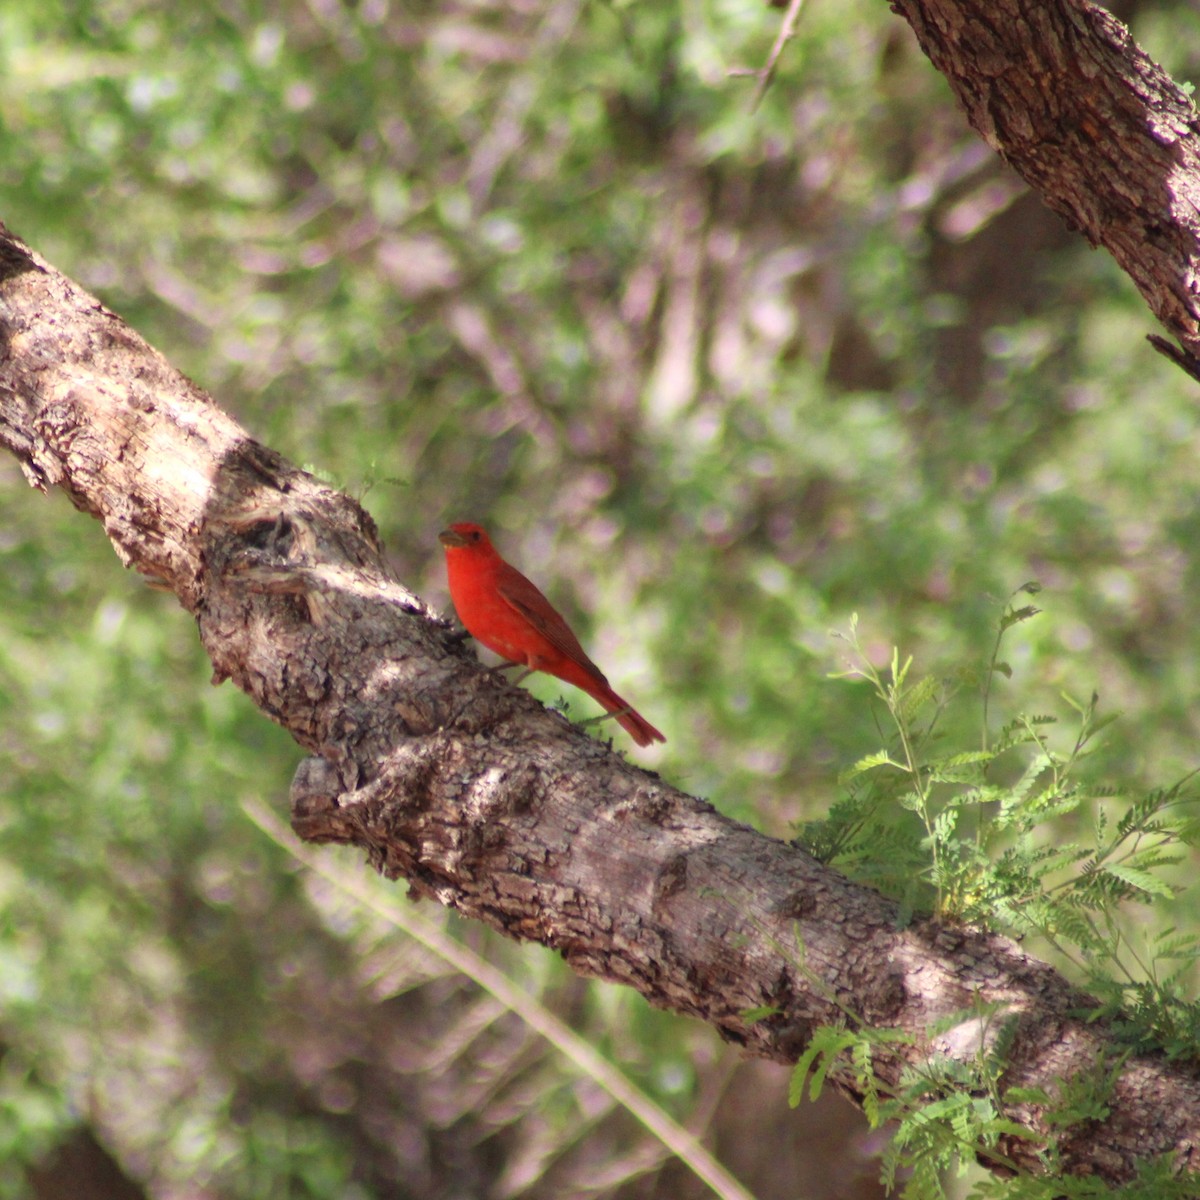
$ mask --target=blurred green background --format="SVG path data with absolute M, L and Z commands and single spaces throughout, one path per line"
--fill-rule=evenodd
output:
M 262 440 L 361 498 L 379 523 L 397 574 L 436 604 L 448 605 L 437 531 L 451 519 L 478 519 L 566 613 L 605 672 L 670 739 L 636 758 L 738 817 L 781 836 L 837 798 L 837 772 L 880 742 L 863 688 L 827 679 L 845 653 L 831 636 L 859 612 L 864 645 L 883 663 L 896 643 L 934 673 L 986 662 L 1003 600 L 1026 579 L 1040 580 L 1043 615 L 1010 633 L 995 710 L 1065 713 L 1061 691 L 1122 711 L 1096 767 L 1126 785 L 1170 783 L 1197 764 L 1197 539 L 1200 529 L 1196 387 L 1143 341 L 1156 326 L 1128 280 L 1040 205 L 971 132 L 905 26 L 879 0 L 811 0 L 763 106 L 751 113 L 752 81 L 730 72 L 764 63 L 781 16 L 757 0 L 527 4 L 197 0 L 186 7 L 128 0 L 7 0 L 0 12 L 0 219 L 129 321 Z M 247 802 L 283 811 L 298 749 L 228 685 L 213 690 L 190 619 L 119 566 L 98 524 L 28 489 L 12 461 L 0 463 L 0 1197 L 686 1197 L 710 1194 L 598 1088 L 464 978 L 310 873 L 246 815 Z M 575 980 L 552 955 L 449 922 L 449 928 L 565 1018 L 716 1151 L 758 1197 L 873 1197 L 872 1145 L 848 1108 L 787 1111 L 783 1068 L 742 1062 L 701 1025 L 650 1011 L 637 995 Z M 1114 4 L 1146 49 L 1182 82 L 1200 75 L 1200 16 L 1187 0 Z M 364 875 L 356 855 L 322 850 L 339 871 Z M 538 676 L 527 683 L 550 702 L 565 689 Z M 1194 928 L 1197 906 L 1184 894 L 1174 918 Z M 572 692 L 572 716 L 595 709 Z

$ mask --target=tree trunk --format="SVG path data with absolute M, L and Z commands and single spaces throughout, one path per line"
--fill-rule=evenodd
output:
M 1200 116 L 1181 88 L 1136 45 L 1124 24 L 1090 0 L 890 0 L 892 8 L 911 25 L 923 50 L 946 79 L 977 133 L 1055 210 L 1095 246 L 1104 246 L 1136 285 L 1153 313 L 1194 359 L 1200 355 Z
M 1118 1052 L 1104 1029 L 1073 1016 L 1088 1003 L 1057 974 L 1004 938 L 920 922 L 898 930 L 896 906 L 783 843 L 737 823 L 630 763 L 481 666 L 448 625 L 387 574 L 371 520 L 361 508 L 255 442 L 111 313 L 3 230 L 0 245 L 0 435 L 36 486 L 63 488 L 78 507 L 99 517 L 122 560 L 170 589 L 196 618 L 218 680 L 230 677 L 309 751 L 293 783 L 293 825 L 308 840 L 354 842 L 388 876 L 503 931 L 558 949 L 578 972 L 633 985 L 656 1005 L 710 1021 L 728 1039 L 759 1055 L 794 1062 L 814 1025 L 852 1019 L 912 1035 L 876 1059 L 882 1078 L 895 1083 L 904 1067 L 945 1055 L 970 1064 L 1008 1022 L 1014 1034 L 1005 1084 L 1047 1088 L 1108 1061 Z M 1067 1168 L 1127 1180 L 1138 1156 L 1174 1151 L 1188 1168 L 1200 1138 L 1200 1078 L 1195 1070 L 1147 1056 L 1125 1065 L 1109 1102 L 1109 1118 L 1088 1125 L 1067 1146 Z M 1035 1169 L 1035 1145 L 1015 1138 L 1000 1148 L 1016 1163 Z M 1007 1114 L 1037 1129 L 1042 1110 L 1027 1104 Z M 755 1023 L 742 1014 L 761 1005 L 777 1013 Z M 951 1030 L 931 1039 L 927 1031 L 950 1018 Z

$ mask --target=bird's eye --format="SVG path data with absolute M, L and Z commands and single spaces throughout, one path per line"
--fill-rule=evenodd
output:
M 479 534 L 477 531 L 473 531 L 468 535 L 470 541 L 475 542 L 479 541 Z

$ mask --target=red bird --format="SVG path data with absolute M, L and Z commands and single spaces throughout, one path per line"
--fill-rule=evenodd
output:
M 587 656 L 569 626 L 540 590 L 500 556 L 485 531 L 475 523 L 455 523 L 438 535 L 446 553 L 449 588 L 454 607 L 467 631 L 478 641 L 508 661 L 557 676 L 588 693 L 625 728 L 640 747 L 666 738 L 612 690 L 605 676 Z

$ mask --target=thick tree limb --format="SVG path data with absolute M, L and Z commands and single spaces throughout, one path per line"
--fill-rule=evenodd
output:
M 924 52 L 949 82 L 973 127 L 1054 209 L 1093 244 L 1105 247 L 1137 286 L 1153 313 L 1193 358 L 1200 357 L 1200 115 L 1187 95 L 1136 45 L 1124 24 L 1090 0 L 890 0 L 892 9 L 909 21 Z
M 61 486 L 78 507 L 100 518 L 122 560 L 172 589 L 197 622 L 218 679 L 231 678 L 315 755 L 302 763 L 293 786 L 293 824 L 304 837 L 361 845 L 382 872 L 503 931 L 558 949 L 577 971 L 633 985 L 655 1004 L 709 1021 L 728 1039 L 776 1060 L 795 1060 L 813 1025 L 851 1018 L 910 1031 L 915 1043 L 878 1056 L 885 1080 L 938 1054 L 970 1062 L 1007 1021 L 1014 1025 L 1007 1084 L 1046 1088 L 1115 1060 L 1106 1030 L 1078 1018 L 1086 1001 L 1052 970 L 1002 938 L 920 922 L 899 931 L 895 906 L 785 844 L 734 822 L 627 762 L 484 669 L 428 608 L 387 574 L 371 521 L 361 508 L 259 445 L 111 313 L 0 228 L 0 436 L 36 487 Z M 1070 1169 L 1128 1179 L 1137 1156 L 1172 1152 L 1191 1170 L 1200 1142 L 1200 1076 L 1193 1070 L 1145 1056 L 1120 1071 L 1106 1120 L 1081 1127 L 1065 1148 Z M 1036 1145 L 1015 1138 L 1001 1149 L 1016 1163 L 1034 1168 Z M 1009 1115 L 1038 1129 L 1042 1110 L 1027 1104 Z M 762 1004 L 779 1014 L 752 1024 L 741 1013 Z M 953 1016 L 950 1032 L 931 1038 L 927 1030 Z

